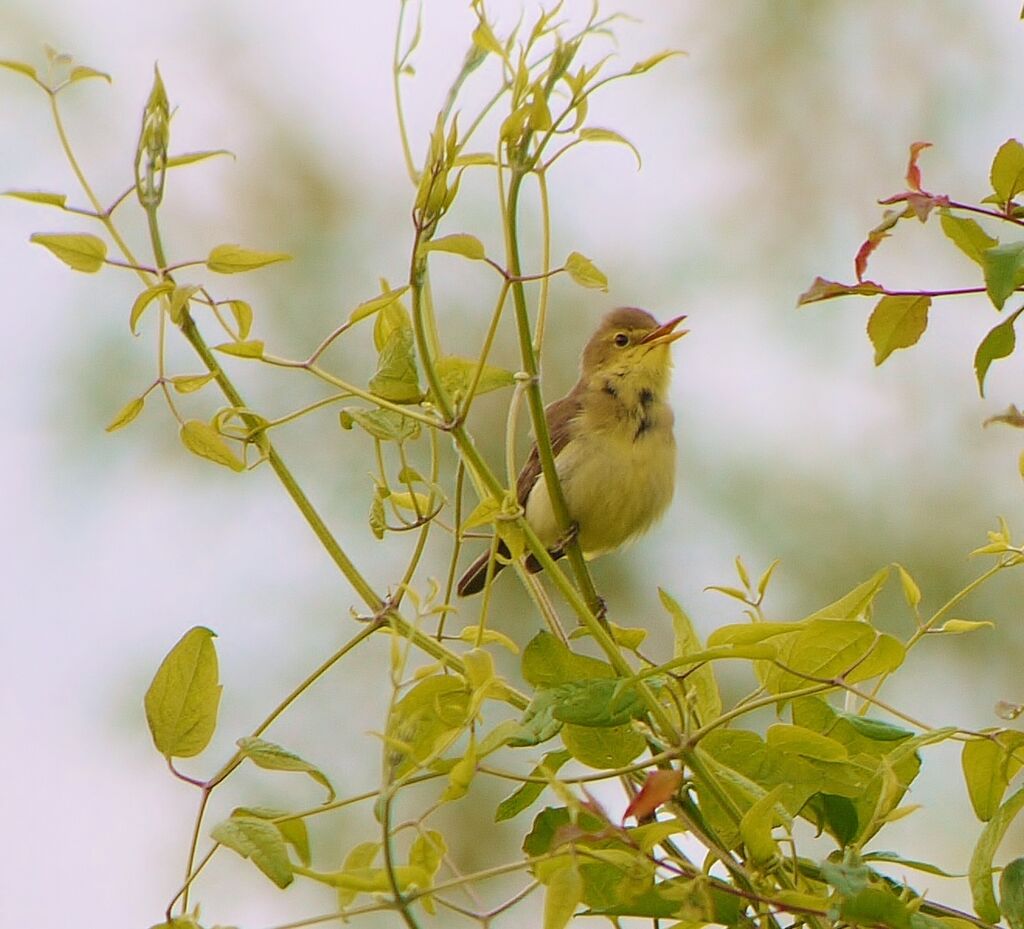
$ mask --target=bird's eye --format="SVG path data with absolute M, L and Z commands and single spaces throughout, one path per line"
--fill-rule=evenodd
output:
M 615 335 L 614 342 L 618 347 L 626 347 L 629 343 L 629 336 L 625 333 L 621 332 Z

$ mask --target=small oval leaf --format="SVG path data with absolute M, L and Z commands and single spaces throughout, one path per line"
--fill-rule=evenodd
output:
M 166 757 L 194 757 L 206 747 L 215 729 L 221 689 L 216 652 L 213 643 L 214 633 L 206 627 L 194 627 L 185 634 L 162 661 L 146 693 L 144 703 L 147 720 L 156 748 Z
M 224 244 L 214 247 L 210 252 L 206 261 L 207 268 L 213 272 L 226 274 L 246 272 L 266 266 L 273 263 L 291 260 L 291 255 L 279 252 L 265 252 L 244 248 L 235 244 Z
M 228 355 L 245 358 L 262 358 L 264 351 L 264 342 L 261 340 L 247 340 L 243 341 L 228 342 L 213 346 L 214 349 Z
M 106 433 L 113 432 L 126 426 L 136 418 L 142 410 L 144 406 L 144 397 L 140 396 L 135 398 L 125 405 L 105 428 Z
M 598 289 L 606 292 L 608 288 L 607 277 L 595 266 L 591 260 L 580 253 L 574 251 L 567 257 L 564 267 L 566 271 L 574 281 L 581 286 L 592 289 Z
M 194 454 L 225 466 L 236 472 L 245 470 L 245 463 L 238 458 L 220 434 L 208 423 L 198 420 L 188 420 L 182 426 L 180 432 L 181 441 Z
M 147 288 L 138 295 L 131 308 L 129 320 L 130 330 L 133 335 L 137 334 L 137 327 L 139 320 L 152 301 L 161 295 L 174 291 L 174 284 L 169 281 L 163 281 Z
M 49 234 L 37 233 L 30 236 L 30 241 L 42 245 L 71 268 L 88 273 L 94 273 L 101 268 L 105 260 L 107 248 L 105 243 L 96 236 L 88 234 Z
M 458 233 L 449 235 L 423 243 L 422 251 L 439 251 L 457 254 L 472 260 L 483 260 L 486 256 L 484 246 L 478 238 L 469 234 Z

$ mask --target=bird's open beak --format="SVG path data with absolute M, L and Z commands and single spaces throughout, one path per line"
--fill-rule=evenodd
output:
M 688 317 L 684 314 L 674 318 L 648 333 L 640 340 L 640 344 L 654 345 L 659 344 L 669 344 L 687 334 L 691 330 L 685 329 L 676 329 L 677 325 Z

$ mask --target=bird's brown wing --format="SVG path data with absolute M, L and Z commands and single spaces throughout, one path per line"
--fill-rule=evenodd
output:
M 572 431 L 574 421 L 581 411 L 582 405 L 579 393 L 575 389 L 564 397 L 548 405 L 545 410 L 545 417 L 548 425 L 553 454 L 556 458 L 568 442 Z M 535 483 L 541 476 L 541 467 L 536 442 L 531 447 L 528 457 L 517 479 L 517 498 L 520 505 L 524 507 Z

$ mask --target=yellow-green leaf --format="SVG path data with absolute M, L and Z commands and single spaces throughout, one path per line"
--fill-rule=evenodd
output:
M 1008 139 L 998 150 L 993 160 L 990 171 L 990 181 L 995 195 L 999 203 L 1006 204 L 1024 189 L 1024 147 L 1017 139 Z
M 201 289 L 199 285 L 186 284 L 173 287 L 168 300 L 168 311 L 171 321 L 176 325 L 180 325 L 192 297 Z
M 1016 340 L 1014 325 L 1018 317 L 1024 309 L 1022 306 L 1002 322 L 989 331 L 977 348 L 974 360 L 974 366 L 978 382 L 980 395 L 984 398 L 984 384 L 986 376 L 992 362 L 1009 356 L 1014 352 Z
M 407 491 L 393 491 L 388 498 L 395 506 L 417 513 L 421 516 L 429 515 L 431 509 L 431 499 L 429 495 L 419 492 L 411 493 Z
M 221 689 L 216 652 L 213 643 L 214 633 L 206 627 L 194 627 L 186 633 L 165 657 L 146 693 L 144 702 L 147 720 L 156 748 L 166 757 L 194 757 L 206 747 L 215 729 Z
M 452 356 L 446 356 L 436 362 L 436 370 L 445 392 L 454 399 L 464 398 L 467 394 L 475 376 L 478 364 L 475 360 Z M 516 381 L 513 373 L 504 369 L 484 364 L 474 390 L 477 396 L 512 385 Z
M 739 831 L 751 860 L 756 864 L 766 863 L 776 856 L 777 847 L 772 835 L 772 830 L 778 818 L 784 822 L 789 821 L 789 817 L 780 801 L 781 796 L 786 788 L 780 784 L 754 802 L 741 818 L 739 825 Z
M 567 257 L 564 267 L 566 271 L 575 282 L 581 286 L 592 289 L 597 289 L 607 292 L 608 286 L 607 278 L 593 263 L 590 259 L 575 251 Z
M 487 644 L 498 644 L 512 653 L 518 655 L 520 650 L 516 643 L 508 636 L 496 630 L 486 628 L 481 630 L 477 625 L 464 627 L 459 634 L 460 639 L 477 647 Z
M 358 305 L 351 313 L 349 317 L 349 325 L 353 324 L 397 302 L 403 294 L 409 290 L 409 285 L 389 290 L 377 296 Z M 383 342 L 378 347 L 378 351 L 382 346 Z
M 609 129 L 594 127 L 579 129 L 578 136 L 582 141 L 610 142 L 625 145 L 631 150 L 637 161 L 638 171 L 642 166 L 640 153 L 634 144 L 617 132 Z
M 243 737 L 236 742 L 242 754 L 259 767 L 267 770 L 290 771 L 305 773 L 327 790 L 327 797 L 325 802 L 330 803 L 335 797 L 335 792 L 331 783 L 323 772 L 316 766 L 276 744 L 259 738 Z
M 629 73 L 634 74 L 644 73 L 650 70 L 662 62 L 672 57 L 684 55 L 686 53 L 680 50 L 667 50 L 652 56 L 633 65 Z
M 225 466 L 236 472 L 245 471 L 245 464 L 235 453 L 219 433 L 208 423 L 198 420 L 188 420 L 180 428 L 180 437 L 185 447 L 198 456 Z
M 169 281 L 162 281 L 147 288 L 138 295 L 133 303 L 130 313 L 129 323 L 132 334 L 137 334 L 137 325 L 139 320 L 152 301 L 161 295 L 170 293 L 175 289 L 173 283 Z
M 921 593 L 919 588 L 914 579 L 906 568 L 897 563 L 896 565 L 905 599 L 909 606 L 913 609 L 917 608 L 921 599 Z
M 265 252 L 244 248 L 235 244 L 223 244 L 212 248 L 205 263 L 209 270 L 224 274 L 244 272 L 260 268 L 273 263 L 290 260 L 292 256 L 288 254 L 279 252 Z
M 698 719 L 698 725 L 705 725 L 718 717 L 722 710 L 722 702 L 712 665 L 710 661 L 699 666 L 689 673 L 681 684 L 688 697 L 688 702 Z M 701 651 L 702 645 L 691 620 L 679 604 L 663 589 L 659 587 L 659 595 L 662 605 L 672 618 L 674 637 L 673 656 L 678 658 Z
M 170 382 L 178 393 L 186 394 L 194 392 L 199 390 L 213 379 L 214 375 L 210 373 L 195 375 L 180 375 L 170 378 Z
M 223 155 L 228 155 L 234 158 L 234 154 L 228 150 L 220 149 L 184 153 L 168 157 L 166 164 L 168 168 L 187 165 L 218 156 Z
M 142 410 L 144 406 L 144 397 L 140 396 L 135 398 L 125 405 L 105 428 L 105 432 L 113 432 L 124 427 L 134 420 Z
M 983 822 L 989 821 L 998 808 L 1009 782 L 1020 770 L 1022 762 L 1017 756 L 1024 757 L 1024 733 L 1016 730 L 985 730 L 986 738 L 972 739 L 964 743 L 961 755 L 961 764 L 971 804 L 978 819 Z
M 940 224 L 944 233 L 969 259 L 982 266 L 984 265 L 983 254 L 986 250 L 999 244 L 998 239 L 991 237 L 975 220 L 959 216 L 944 208 L 940 213 Z
M 472 34 L 472 41 L 476 46 L 484 51 L 494 53 L 503 59 L 507 58 L 504 48 L 498 40 L 489 24 L 485 19 L 481 18 L 476 28 Z
M 8 69 L 24 75 L 39 83 L 36 70 L 34 67 L 28 64 L 12 60 L 0 60 L 0 67 Z
M 867 324 L 868 335 L 875 349 L 875 365 L 881 365 L 893 351 L 914 345 L 926 329 L 931 297 L 915 296 L 884 296 L 876 305 Z
M 246 340 L 223 343 L 212 347 L 216 350 L 226 354 L 244 358 L 262 358 L 264 351 L 264 342 L 261 340 Z
M 292 866 L 284 839 L 275 825 L 261 818 L 241 815 L 232 817 L 216 825 L 211 832 L 211 838 L 233 850 L 243 857 L 251 859 L 254 865 L 280 888 L 286 887 L 293 882 Z
M 237 299 L 227 300 L 227 305 L 235 320 L 238 330 L 238 336 L 239 340 L 246 340 L 250 332 L 253 319 L 253 312 L 250 304 L 243 300 Z
M 411 327 L 404 326 L 392 330 L 380 352 L 377 370 L 368 385 L 371 392 L 383 399 L 398 403 L 413 403 L 421 399 L 423 394 L 418 381 L 418 375 L 413 345 L 413 335 Z
M 543 916 L 543 929 L 565 929 L 583 899 L 584 887 L 583 879 L 573 858 L 567 858 L 564 866 L 557 869 L 547 879 Z
M 13 190 L 4 192 L 3 196 L 15 198 L 35 203 L 58 206 L 63 209 L 66 205 L 67 195 L 37 191 L 23 191 Z
M 950 619 L 941 626 L 937 631 L 938 633 L 960 635 L 980 630 L 986 628 L 994 628 L 995 624 L 990 621 L 972 621 L 960 619 Z
M 79 65 L 72 68 L 68 78 L 68 83 L 74 83 L 83 80 L 93 78 L 99 78 L 105 80 L 109 84 L 113 83 L 110 75 L 87 66 L 83 66 Z
M 449 235 L 424 243 L 422 247 L 423 251 L 439 251 L 457 254 L 472 260 L 483 260 L 486 256 L 484 246 L 478 238 L 468 234 L 459 233 Z
M 94 273 L 102 267 L 106 256 L 107 246 L 100 238 L 90 234 L 52 234 L 34 233 L 29 240 L 42 245 L 71 268 L 88 273 Z
M 987 294 L 996 309 L 1001 310 L 1007 300 L 1021 283 L 1024 272 L 1024 242 L 1017 241 L 995 246 L 982 252 L 982 263 Z
M 484 498 L 466 518 L 461 525 L 464 532 L 474 528 L 493 523 L 502 510 L 502 502 L 492 498 Z

